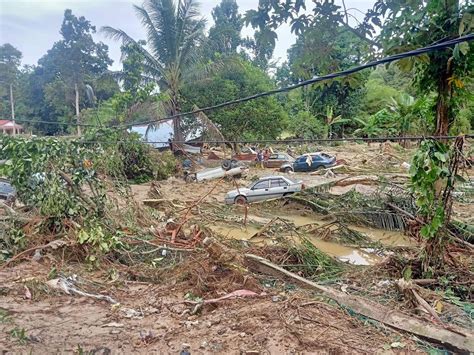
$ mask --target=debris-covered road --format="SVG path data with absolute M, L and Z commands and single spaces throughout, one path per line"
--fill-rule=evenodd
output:
M 373 353 L 426 352 L 443 342 L 445 348 L 465 351 L 472 347 L 472 282 L 472 254 L 455 244 L 449 251 L 456 264 L 445 270 L 455 276 L 450 280 L 464 296 L 438 292 L 439 280 L 422 278 L 417 264 L 409 264 L 422 242 L 411 236 L 409 218 L 398 213 L 396 208 L 411 213 L 406 191 L 408 176 L 404 162 L 410 161 L 411 150 L 382 145 L 355 145 L 327 149 L 345 160 L 344 165 L 330 172 L 285 174 L 292 179 L 302 179 L 307 188 L 301 194 L 245 206 L 224 204 L 225 193 L 276 171 L 252 167 L 245 178 L 190 182 L 177 177 L 158 182 L 131 185 L 132 201 L 115 194 L 117 205 L 125 210 L 131 206 L 136 214 L 131 224 L 124 213 L 118 224 L 127 247 L 119 248 L 97 264 L 92 260 L 84 261 L 84 248 L 67 235 L 54 245 L 46 239 L 40 247 L 33 247 L 0 266 L 0 349 L 7 353 L 75 353 L 80 354 L 151 353 L 190 354 Z M 470 223 L 472 205 L 467 199 L 456 199 L 454 215 L 462 221 Z M 148 238 L 136 238 L 133 230 L 147 230 Z M 258 264 L 259 257 L 269 265 Z

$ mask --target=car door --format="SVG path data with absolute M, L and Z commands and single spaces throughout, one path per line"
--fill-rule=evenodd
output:
M 270 180 L 266 179 L 265 180 L 261 180 L 256 183 L 252 186 L 251 190 L 247 195 L 247 201 L 249 202 L 253 202 L 260 201 L 266 199 L 269 193 L 269 181 Z
M 280 182 L 281 179 L 279 178 L 272 178 L 271 180 L 270 178 L 269 197 L 267 198 L 277 198 L 282 197 L 285 192 L 285 188 L 284 187 Z
M 303 162 L 302 166 L 304 167 L 304 170 L 301 170 L 307 172 L 312 170 L 313 161 L 313 157 L 309 155 L 305 155 L 303 158 Z
M 288 182 L 281 178 L 275 178 L 270 181 L 270 190 L 272 194 L 272 198 L 279 198 L 285 195 L 286 194 L 291 193 L 290 188 Z
M 312 155 L 312 159 L 311 170 L 316 170 L 322 165 L 324 165 L 324 159 L 318 154 L 316 155 Z
M 300 157 L 296 160 L 294 165 L 295 167 L 295 171 L 303 172 L 308 170 L 307 157 L 305 156 L 301 156 L 303 157 Z

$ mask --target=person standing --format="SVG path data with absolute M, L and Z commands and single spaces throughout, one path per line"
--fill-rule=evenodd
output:
M 260 167 L 261 168 L 263 169 L 264 168 L 263 163 L 264 158 L 263 153 L 261 149 L 259 149 L 257 153 L 257 160 Z

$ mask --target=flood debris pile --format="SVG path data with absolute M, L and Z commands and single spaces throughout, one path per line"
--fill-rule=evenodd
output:
M 225 179 L 189 184 L 175 178 L 130 187 L 131 176 L 124 172 L 124 165 L 136 163 L 135 171 L 140 180 L 150 171 L 139 167 L 151 159 L 161 166 L 163 175 L 152 173 L 155 178 L 168 176 L 177 164 L 170 156 L 153 153 L 145 158 L 133 156 L 143 154 L 140 149 L 131 148 L 132 157 L 125 159 L 123 147 L 96 144 L 84 146 L 76 142 L 53 140 L 8 141 L 1 152 L 11 161 L 0 170 L 11 179 L 18 191 L 18 202 L 12 206 L 2 203 L 0 207 L 2 229 L 0 274 L 7 279 L 5 294 L 9 302 L 18 302 L 18 294 L 28 302 L 61 297 L 81 297 L 113 305 L 105 310 L 109 327 L 130 327 L 129 321 L 160 323 L 155 316 L 168 321 L 169 332 L 180 336 L 219 314 L 229 312 L 234 315 L 258 313 L 257 325 L 291 338 L 302 352 L 313 348 L 315 335 L 332 331 L 351 332 L 350 342 L 360 347 L 368 337 L 393 344 L 403 343 L 411 350 L 416 350 L 415 341 L 429 341 L 446 349 L 464 352 L 473 351 L 472 322 L 469 318 L 472 311 L 473 257 L 469 239 L 473 232 L 468 220 L 450 220 L 450 209 L 434 215 L 428 212 L 427 202 L 437 211 L 439 206 L 452 206 L 453 174 L 458 175 L 459 156 L 444 147 L 429 145 L 421 150 L 425 164 L 438 175 L 424 191 L 416 186 L 420 165 L 414 160 L 412 178 L 380 176 L 373 174 L 318 177 L 317 183 L 301 192 L 276 200 L 241 206 L 226 206 L 214 197 L 236 186 L 237 181 Z M 143 331 L 135 340 L 149 350 L 168 335 Z M 8 273 L 32 266 L 42 271 L 28 281 L 16 280 Z M 252 339 L 251 343 L 263 352 L 269 342 Z M 223 317 L 219 321 L 231 330 L 237 321 Z M 404 332 L 399 342 L 390 328 Z M 195 333 L 202 337 L 208 332 L 206 326 Z M 336 350 L 348 350 L 343 346 L 334 345 Z M 201 346 L 193 340 L 192 348 Z M 356 189 L 362 185 L 371 189 Z M 225 347 L 236 350 L 230 343 Z

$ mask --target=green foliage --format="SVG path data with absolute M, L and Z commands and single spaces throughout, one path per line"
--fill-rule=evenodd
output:
M 17 49 L 8 43 L 6 43 L 0 46 L 0 117 L 5 118 L 11 117 L 10 84 L 14 93 L 14 97 L 18 92 L 17 85 L 20 73 L 19 69 L 22 53 Z
M 182 2 L 176 2 L 172 0 L 160 1 L 146 0 L 141 7 L 135 6 L 136 12 L 147 32 L 147 47 L 149 51 L 138 42 L 121 30 L 103 26 L 102 31 L 108 36 L 114 39 L 121 40 L 124 46 L 132 46 L 134 51 L 143 58 L 143 68 L 142 77 L 158 85 L 162 93 L 166 94 L 169 99 L 167 103 L 168 113 L 175 114 L 180 111 L 180 92 L 186 78 L 196 74 L 197 64 L 201 57 L 201 44 L 204 38 L 205 19 L 201 18 L 198 11 L 198 3 L 193 0 Z M 182 136 L 179 119 L 175 119 L 175 139 L 182 140 Z
M 450 173 L 448 167 L 450 155 L 448 146 L 440 142 L 432 140 L 427 140 L 422 142 L 420 148 L 413 158 L 410 170 L 411 178 L 411 189 L 414 194 L 418 212 L 426 222 L 419 233 L 425 238 L 430 239 L 436 237 L 445 220 L 445 212 L 443 202 L 443 192 L 446 187 Z
M 401 91 L 393 86 L 387 84 L 384 75 L 387 70 L 380 68 L 375 69 L 377 70 L 372 71 L 367 81 L 365 86 L 366 90 L 366 94 L 364 100 L 364 111 L 369 114 L 373 114 L 378 111 L 382 109 L 387 107 L 392 101 L 400 95 Z
M 472 32 L 474 25 L 472 10 L 468 3 L 457 0 L 435 0 L 427 2 L 421 2 L 401 4 L 396 0 L 379 0 L 374 4 L 374 9 L 367 18 L 377 18 L 384 17 L 383 26 L 379 25 L 381 29 L 379 40 L 388 54 L 397 53 L 428 45 L 432 43 Z M 457 45 L 452 49 L 431 52 L 421 56 L 403 59 L 397 62 L 398 66 L 404 71 L 415 71 L 414 80 L 420 93 L 426 95 L 433 91 L 437 92 L 437 98 L 436 113 L 438 118 L 437 123 L 437 133 L 445 135 L 457 109 L 455 102 L 452 98 L 454 94 L 464 90 L 465 85 L 464 78 L 469 78 L 474 67 L 472 44 L 465 43 Z
M 355 130 L 354 133 L 356 136 L 367 137 L 377 137 L 383 135 L 388 136 L 392 136 L 397 134 L 397 129 L 393 126 L 395 126 L 396 118 L 391 112 L 386 109 L 383 109 L 365 119 L 357 118 L 353 118 L 360 127 Z
M 92 263 L 97 262 L 101 256 L 106 254 L 112 251 L 124 248 L 125 245 L 120 241 L 120 233 L 117 232 L 113 233 L 107 230 L 101 225 L 100 221 L 96 221 L 92 220 L 87 222 L 85 227 L 79 230 L 77 234 L 77 239 L 80 245 L 87 245 L 90 250 L 88 250 L 87 260 Z
M 183 89 L 183 96 L 187 98 L 187 107 L 191 108 L 195 104 L 199 107 L 204 107 L 250 95 L 274 88 L 274 85 L 265 72 L 244 60 L 237 57 L 225 60 L 225 66 L 210 79 L 205 81 L 192 83 Z M 276 138 L 282 131 L 285 120 L 285 112 L 275 97 L 267 97 L 212 111 L 208 113 L 209 119 L 217 124 L 226 138 L 232 140 L 242 138 Z
M 238 6 L 236 0 L 222 0 L 220 4 L 215 7 L 212 11 L 212 15 L 214 24 L 209 31 L 209 41 L 208 45 L 213 56 L 232 55 L 237 53 L 237 47 L 242 44 L 241 35 L 243 24 L 242 16 L 238 13 Z
M 367 44 L 361 41 L 354 35 L 337 28 L 331 31 L 324 20 L 313 22 L 313 27 L 307 29 L 299 35 L 296 42 L 288 52 L 288 60 L 286 73 L 288 77 L 282 79 L 286 83 L 292 83 L 337 71 L 343 70 L 355 65 L 362 60 L 362 56 L 367 52 Z M 310 111 L 313 115 L 324 121 L 328 127 L 328 134 L 337 133 L 342 134 L 342 124 L 349 123 L 352 118 L 357 115 L 360 110 L 365 90 L 364 86 L 367 75 L 363 73 L 358 73 L 341 79 L 317 84 L 301 90 L 301 98 L 304 103 L 305 109 Z M 279 75 L 280 81 L 283 73 L 280 69 Z
M 14 255 L 18 252 L 25 249 L 27 245 L 27 239 L 22 229 L 15 226 L 15 223 L 12 223 L 12 225 L 4 231 L 0 233 L 0 262 L 4 261 Z
M 19 199 L 26 204 L 36 207 L 42 215 L 47 216 L 59 223 L 61 219 L 79 215 L 96 214 L 100 215 L 104 209 L 105 198 L 102 184 L 91 162 L 98 158 L 96 152 L 72 141 L 49 138 L 37 138 L 31 139 L 2 136 L 0 144 L 0 159 L 7 159 L 7 163 L 0 166 L 0 175 L 8 177 L 17 189 Z M 83 197 L 79 191 L 83 185 L 90 185 L 96 193 L 92 195 L 90 203 L 85 202 Z M 64 176 L 68 177 L 70 181 L 66 181 Z M 95 205 L 95 209 L 91 208 L 91 204 Z
M 79 99 L 79 109 L 94 107 L 97 103 L 105 100 L 112 96 L 120 89 L 110 76 L 106 75 L 108 67 L 112 62 L 108 55 L 108 48 L 104 43 L 94 41 L 92 36 L 95 32 L 95 27 L 83 17 L 76 17 L 71 10 L 66 10 L 61 28 L 62 37 L 38 62 L 38 66 L 27 67 L 22 70 L 16 87 L 17 114 L 18 119 L 38 120 L 51 122 L 51 124 L 40 123 L 28 124 L 39 132 L 49 135 L 73 131 L 73 127 L 54 123 L 71 122 L 75 113 L 75 86 L 77 83 Z
M 328 130 L 324 122 L 317 118 L 308 111 L 300 111 L 295 114 L 289 117 L 288 122 L 287 128 L 292 134 L 294 136 L 298 138 L 308 139 L 317 138 L 327 138 Z
M 101 156 L 106 157 L 106 159 L 97 160 L 97 167 L 107 175 L 116 177 L 120 179 L 124 177 L 137 183 L 145 182 L 151 180 L 154 175 L 154 169 L 151 154 L 151 147 L 143 143 L 139 135 L 135 133 L 125 133 L 116 130 L 103 128 L 105 129 L 93 130 L 85 134 L 85 140 L 95 141 L 100 139 L 100 143 L 94 144 L 95 148 L 101 152 Z
M 162 153 L 155 159 L 156 163 L 155 180 L 164 180 L 168 178 L 176 173 L 177 166 L 179 162 L 171 151 L 166 151 Z
M 299 265 L 287 265 L 290 270 L 296 272 L 300 273 L 305 277 L 315 280 L 332 279 L 340 275 L 342 268 L 341 264 L 331 257 L 321 251 L 312 244 L 309 240 L 302 238 L 301 245 L 291 248 L 290 253 L 294 255 L 299 262 Z

